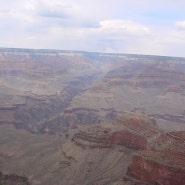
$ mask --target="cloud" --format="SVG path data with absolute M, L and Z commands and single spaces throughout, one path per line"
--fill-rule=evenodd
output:
M 43 17 L 54 18 L 60 18 L 64 19 L 69 18 L 67 17 L 71 15 L 69 13 L 68 10 L 69 9 L 71 8 L 69 7 L 65 4 L 59 1 L 46 1 L 48 0 L 44 1 L 39 0 L 37 1 L 32 1 L 32 3 L 30 3 L 30 4 L 36 15 Z
M 49 42 L 52 47 L 58 42 L 57 47 L 64 49 L 74 49 L 79 48 L 78 50 L 92 51 L 107 52 L 127 52 L 131 53 L 132 49 L 136 51 L 136 47 L 138 47 L 137 52 L 142 52 L 139 49 L 141 45 L 143 45 L 145 39 L 150 39 L 150 29 L 146 26 L 137 23 L 133 21 L 125 20 L 105 20 L 99 22 L 98 26 L 92 27 L 62 27 L 58 25 L 47 30 L 48 38 L 52 38 L 53 45 Z M 44 36 L 43 36 L 41 37 L 44 41 Z M 43 41 L 39 42 L 43 44 Z M 142 51 L 144 52 L 144 48 Z M 133 45 L 134 42 L 134 47 Z
M 57 12 L 48 10 L 48 11 L 41 12 L 39 15 L 45 17 L 55 18 L 59 18 L 66 19 L 68 17 L 66 13 L 64 12 Z
M 181 29 L 185 29 L 185 21 L 177 21 L 175 24 L 176 27 Z
M 101 29 L 105 31 L 115 33 L 116 36 L 117 33 L 124 34 L 122 33 L 133 34 L 139 34 L 143 33 L 145 34 L 149 33 L 149 29 L 148 27 L 137 23 L 130 20 L 105 20 L 100 22 Z
M 184 19 L 185 13 L 184 14 L 185 0 L 178 0 L 175 2 L 171 0 L 155 0 L 150 1 L 146 0 L 137 1 L 133 0 L 96 0 L 92 1 L 82 0 L 15 0 L 0 0 L 0 46 L 9 47 L 45 48 L 65 49 L 108 52 L 139 53 L 148 54 L 171 55 L 185 56 L 183 49 L 185 47 L 184 38 L 185 21 L 178 21 Z

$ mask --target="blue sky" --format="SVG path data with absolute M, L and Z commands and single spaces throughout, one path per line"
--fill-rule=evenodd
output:
M 69 50 L 78 50 L 102 52 L 127 53 L 148 54 L 161 55 L 180 56 L 185 57 L 185 0 L 179 0 L 174 1 L 170 0 L 139 0 L 95 0 L 91 1 L 87 0 L 8 0 L 0 0 L 0 47 L 7 47 L 32 48 L 60 49 Z

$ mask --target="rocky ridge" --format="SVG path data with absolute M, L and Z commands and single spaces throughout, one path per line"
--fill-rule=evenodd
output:
M 154 184 L 165 185 L 184 184 L 185 164 L 185 157 L 184 159 L 185 150 L 182 150 L 185 148 L 184 139 L 184 132 L 165 133 L 161 131 L 156 127 L 156 123 L 153 119 L 149 119 L 140 115 L 132 114 L 134 113 L 122 116 L 118 116 L 118 121 L 111 126 L 98 126 L 90 128 L 85 132 L 76 133 L 71 141 L 80 147 L 85 148 L 113 148 L 117 145 L 118 146 L 123 146 L 129 148 L 133 151 L 131 161 L 131 162 L 128 166 L 127 175 L 122 179 L 123 183 L 140 184 L 147 184 L 154 185 Z

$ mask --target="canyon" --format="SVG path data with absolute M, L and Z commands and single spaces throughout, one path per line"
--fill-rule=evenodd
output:
M 0 184 L 7 185 L 15 184 L 26 185 L 53 185 L 75 185 L 176 185 L 185 184 L 185 80 L 185 58 L 157 56 L 122 54 L 98 53 L 71 51 L 0 48 Z

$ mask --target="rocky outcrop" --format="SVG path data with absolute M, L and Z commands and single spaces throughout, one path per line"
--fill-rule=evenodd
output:
M 133 113 L 127 113 L 129 114 L 122 115 L 117 117 L 116 122 L 121 124 L 128 129 L 139 134 L 144 136 L 145 137 L 151 137 L 155 136 L 159 134 L 159 129 L 157 127 L 156 121 L 153 119 L 151 119 L 141 114 Z
M 112 131 L 112 129 L 108 127 L 104 127 L 100 125 L 94 125 L 96 126 L 92 126 L 87 129 L 86 129 L 83 131 L 79 131 L 76 133 L 74 135 L 72 139 L 73 142 L 78 145 L 83 147 L 98 148 L 109 148 L 111 147 L 111 143 L 109 142 L 111 137 Z
M 128 169 L 127 174 L 134 178 L 143 182 L 151 183 L 153 185 L 174 185 L 185 184 L 185 133 L 183 130 L 178 132 L 170 132 L 166 134 L 161 134 L 160 137 L 156 138 L 152 144 L 154 146 L 149 149 L 141 151 L 136 153 L 132 156 L 132 161 Z
M 109 143 L 110 141 L 111 145 L 121 145 L 131 148 L 138 150 L 146 149 L 147 147 L 147 139 L 144 137 L 135 133 L 133 133 L 126 131 L 117 131 L 112 133 Z
M 144 116 L 131 113 L 133 114 L 126 114 L 121 116 L 117 116 L 116 120 L 117 120 L 114 124 L 109 126 L 109 127 L 100 126 L 96 126 L 91 128 L 86 131 L 80 132 L 75 134 L 73 140 L 74 141 L 79 145 L 93 147 L 110 147 L 116 145 L 120 145 L 133 149 L 138 150 L 142 150 L 152 147 L 150 146 L 154 138 L 160 137 L 161 133 L 158 129 L 157 131 L 156 122 L 152 119 L 150 119 Z
M 124 179 L 124 183 L 133 184 L 167 185 L 175 185 L 184 183 L 185 165 L 184 150 L 185 146 L 185 136 L 184 131 L 178 132 L 172 132 L 166 133 L 160 130 L 157 126 L 157 124 L 154 119 L 150 119 L 147 117 L 140 114 L 132 113 L 125 114 L 120 114 L 116 116 L 115 120 L 116 120 L 110 130 L 105 132 L 107 135 L 106 140 L 110 145 L 111 147 L 117 145 L 125 146 L 125 147 L 139 151 L 132 156 L 132 161 L 129 166 L 127 173 L 129 177 Z M 88 140 L 88 133 L 84 139 Z
M 141 181 L 153 184 L 154 185 L 176 185 L 185 184 L 185 159 L 184 155 L 185 153 L 174 151 L 161 152 L 149 151 L 144 151 L 137 154 L 133 155 L 131 164 L 130 165 L 128 169 L 128 174 L 133 177 Z
M 82 147 L 101 148 L 108 148 L 112 147 L 116 145 L 127 146 L 125 147 L 131 148 L 137 150 L 147 149 L 147 139 L 135 133 L 132 133 L 128 131 L 124 130 L 119 131 L 107 132 L 106 130 L 100 135 L 96 133 L 82 132 L 80 132 L 75 134 L 72 140 L 78 145 L 82 146 Z
M 128 166 L 127 175 L 121 181 L 117 182 L 118 184 L 141 185 L 177 185 L 185 183 L 185 153 L 184 149 L 185 147 L 184 140 L 185 142 L 184 132 L 175 132 L 165 133 L 159 130 L 157 127 L 155 120 L 146 117 L 138 114 L 131 113 L 129 114 L 124 114 L 117 116 L 117 122 L 115 122 L 111 125 L 107 126 L 96 126 L 92 127 L 85 131 L 77 132 L 72 139 L 72 142 L 77 145 L 83 148 L 83 149 L 90 148 L 96 149 L 111 148 L 113 149 L 116 146 L 121 146 L 125 147 L 133 152 L 131 162 Z M 120 152 L 124 151 L 120 149 Z

